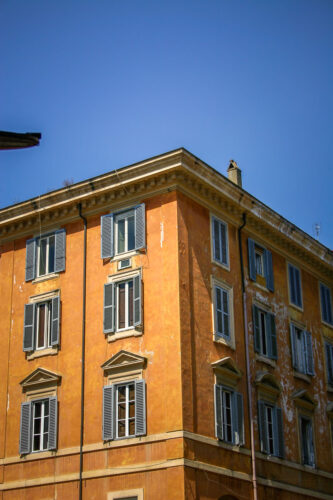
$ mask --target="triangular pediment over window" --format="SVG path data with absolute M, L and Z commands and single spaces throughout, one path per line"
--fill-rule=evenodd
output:
M 317 403 L 311 395 L 305 389 L 302 389 L 295 391 L 292 396 L 292 398 L 294 401 L 296 405 L 306 408 L 310 410 L 314 410 L 314 409 L 317 404 Z
M 117 373 L 121 373 L 125 371 L 138 370 L 143 369 L 146 362 L 148 358 L 123 350 L 121 350 L 102 365 L 101 367 L 104 371 L 105 374 L 109 375 Z
M 267 399 L 271 399 L 274 401 L 277 399 L 281 391 L 281 387 L 279 383 L 273 374 L 267 371 L 257 371 L 255 379 L 255 383 L 257 387 L 259 395 L 259 398 Z
M 61 380 L 61 376 L 57 374 L 42 368 L 38 368 L 35 370 L 20 382 L 23 389 L 29 389 L 37 387 L 42 387 L 55 386 L 59 384 Z
M 236 364 L 234 360 L 230 357 L 226 357 L 220 359 L 213 363 L 211 365 L 217 378 L 219 383 L 225 383 L 229 385 L 235 386 L 238 382 L 242 375 L 241 371 Z

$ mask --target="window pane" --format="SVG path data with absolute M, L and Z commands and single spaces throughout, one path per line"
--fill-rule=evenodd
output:
M 126 386 L 122 386 L 118 387 L 118 401 L 125 401 L 126 399 Z
M 34 419 L 34 423 L 33 430 L 34 434 L 39 434 L 41 429 L 41 420 L 40 418 L 36 418 Z
M 118 229 L 118 242 L 117 249 L 118 253 L 121 253 L 125 251 L 125 220 L 119 220 L 117 225 Z
M 118 405 L 118 419 L 125 419 L 126 415 L 126 405 L 123 403 Z
M 118 437 L 122 437 L 125 436 L 125 423 L 123 422 L 118 422 Z
M 36 436 L 34 436 L 33 443 L 33 450 L 35 451 L 40 449 L 40 436 L 38 435 Z
M 118 328 L 120 329 L 125 328 L 125 283 L 122 283 L 118 285 Z
M 44 450 L 47 449 L 48 445 L 48 433 L 45 433 L 43 436 L 43 448 Z
M 47 309 L 46 304 L 39 304 L 37 308 L 38 319 L 37 324 L 38 324 L 37 339 L 37 348 L 41 348 L 45 346 L 45 337 L 46 315 Z
M 131 282 L 128 282 L 128 326 L 133 326 L 133 281 L 129 281 Z
M 133 402 L 132 401 L 129 405 L 129 418 L 134 418 L 135 416 L 135 403 Z
M 41 239 L 39 243 L 39 275 L 43 275 L 46 274 L 46 259 L 47 245 L 47 241 L 44 237 L 44 239 Z
M 49 242 L 49 247 L 48 266 L 48 273 L 50 273 L 54 272 L 54 268 L 55 252 L 55 236 L 51 236 L 48 238 Z
M 134 435 L 135 433 L 135 422 L 134 420 L 130 420 L 129 425 L 129 435 Z
M 135 240 L 134 221 L 134 216 L 130 216 L 132 217 L 128 217 L 127 222 L 128 220 L 128 241 L 127 250 L 133 250 L 135 247 Z
M 135 400 L 135 386 L 134 384 L 130 384 L 129 387 L 129 400 L 131 401 Z

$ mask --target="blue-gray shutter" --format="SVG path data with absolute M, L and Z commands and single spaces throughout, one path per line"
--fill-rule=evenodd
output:
M 274 413 L 275 417 L 274 422 L 274 447 L 275 453 L 278 457 L 283 458 L 284 456 L 284 442 L 283 423 L 283 419 L 282 412 L 281 408 L 276 407 Z
M 34 347 L 34 341 L 35 319 L 35 304 L 26 304 L 24 311 L 24 321 L 23 344 L 23 351 L 33 351 Z
M 146 434 L 146 415 L 145 392 L 145 382 L 142 378 L 141 380 L 135 380 L 135 436 L 141 436 Z
M 104 285 L 104 305 L 103 312 L 104 310 L 103 321 L 103 333 L 109 333 L 114 332 L 115 328 L 115 288 L 113 283 L 109 283 Z
M 137 206 L 136 206 L 134 210 L 135 212 L 135 249 L 137 250 L 145 247 L 145 204 L 141 204 Z
M 250 238 L 248 238 L 248 254 L 249 272 L 249 276 L 252 281 L 256 281 L 256 274 L 255 255 L 255 241 Z
M 218 222 L 213 216 L 212 218 L 211 224 L 212 228 L 212 233 L 213 253 L 213 259 L 216 261 L 220 261 L 220 248 L 219 231 L 217 231 L 218 233 L 216 236 L 216 228 L 218 228 Z
M 326 299 L 325 288 L 323 284 L 320 284 L 320 289 L 321 307 L 322 317 L 323 321 L 327 321 L 327 314 Z
M 306 354 L 306 358 L 307 374 L 312 375 L 314 375 L 314 362 L 313 358 L 312 341 L 312 337 L 310 332 L 304 331 L 305 338 Z
M 233 414 L 232 416 L 233 420 L 234 440 L 234 444 L 239 445 L 244 445 L 244 424 L 243 397 L 242 393 L 234 392 L 232 398 L 234 403 L 233 406 Z
M 295 285 L 296 301 L 296 305 L 300 307 L 302 307 L 302 299 L 301 286 L 300 271 L 296 268 L 294 268 Z
M 58 272 L 65 271 L 66 259 L 66 233 L 65 229 L 62 229 L 55 232 L 55 259 L 54 268 L 55 272 Z
M 55 450 L 57 447 L 57 416 L 58 412 L 57 403 L 57 397 L 50 397 L 49 400 L 49 427 L 48 446 L 48 450 Z
M 60 344 L 59 340 L 60 340 L 59 334 L 60 328 L 60 297 L 58 296 L 53 298 L 52 297 L 51 322 L 51 334 L 50 338 L 51 342 L 51 346 L 55 346 Z
M 272 258 L 272 254 L 269 250 L 265 249 L 264 252 L 264 270 L 266 281 L 266 285 L 268 289 L 269 290 L 273 292 L 274 290 L 274 280 L 273 269 Z
M 140 325 L 142 321 L 141 318 L 142 315 L 141 310 L 141 277 L 142 276 L 138 275 L 134 277 L 133 282 L 134 289 L 133 292 L 133 310 L 134 326 L 136 326 Z
M 215 420 L 215 428 L 216 436 L 217 438 L 222 440 L 223 438 L 222 415 L 222 401 L 221 386 L 220 386 L 216 384 L 214 386 L 214 398 Z
M 296 347 L 295 340 L 296 342 L 295 335 L 295 328 L 293 324 L 290 324 L 290 333 L 291 345 L 292 363 L 293 368 L 297 370 L 298 369 L 296 353 Z
M 114 255 L 114 231 L 113 214 L 108 214 L 101 217 L 101 256 L 104 260 L 104 258 L 112 258 Z
M 266 412 L 265 405 L 263 401 L 258 401 L 258 419 L 259 433 L 260 439 L 261 451 L 265 453 L 268 453 L 268 443 L 266 429 Z
M 114 420 L 115 420 L 114 416 L 115 410 L 114 411 L 115 399 L 115 391 L 113 385 L 103 386 L 103 416 L 102 433 L 102 437 L 103 441 L 114 440 L 114 430 L 115 424 Z
M 26 402 L 21 404 L 21 409 L 20 430 L 20 434 L 19 451 L 20 455 L 26 454 L 30 453 L 31 449 L 31 409 L 32 407 L 31 402 Z
M 30 239 L 26 241 L 26 260 L 25 281 L 29 281 L 34 279 L 36 275 L 36 239 L 34 238 L 35 239 Z
M 268 337 L 269 357 L 274 358 L 272 359 L 277 359 L 277 340 L 276 335 L 275 316 L 271 313 L 266 313 L 265 320 L 266 326 L 268 333 Z
M 333 347 L 331 344 L 327 343 L 325 343 L 326 358 L 327 372 L 327 376 L 328 382 L 329 384 L 333 384 Z
M 255 351 L 260 353 L 260 335 L 259 316 L 259 310 L 257 306 L 253 304 L 253 329 L 254 341 L 254 345 Z

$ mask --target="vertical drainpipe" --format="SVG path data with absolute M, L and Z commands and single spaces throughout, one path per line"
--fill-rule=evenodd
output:
M 254 435 L 254 429 L 252 409 L 251 377 L 250 364 L 248 334 L 247 307 L 247 300 L 244 276 L 243 258 L 242 247 L 241 232 L 246 224 L 246 213 L 243 213 L 243 223 L 238 229 L 238 234 L 239 250 L 241 271 L 242 293 L 244 328 L 245 349 L 246 355 L 247 392 L 248 409 L 250 424 L 251 457 L 252 473 L 253 496 L 253 500 L 257 500 L 257 490 L 256 465 Z
M 81 366 L 81 413 L 80 436 L 80 454 L 79 477 L 79 500 L 82 500 L 82 482 L 83 460 L 83 448 L 84 426 L 84 403 L 85 369 L 85 333 L 86 311 L 86 257 L 87 235 L 87 219 L 82 215 L 81 211 L 82 207 L 80 202 L 78 205 L 79 217 L 83 220 L 84 224 L 84 238 L 83 261 L 83 288 L 82 319 L 82 343 Z

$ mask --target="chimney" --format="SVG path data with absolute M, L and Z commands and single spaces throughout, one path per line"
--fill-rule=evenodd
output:
M 234 160 L 230 160 L 229 166 L 227 171 L 229 180 L 231 181 L 240 187 L 242 187 L 242 177 L 241 170 L 238 166 L 236 162 Z

